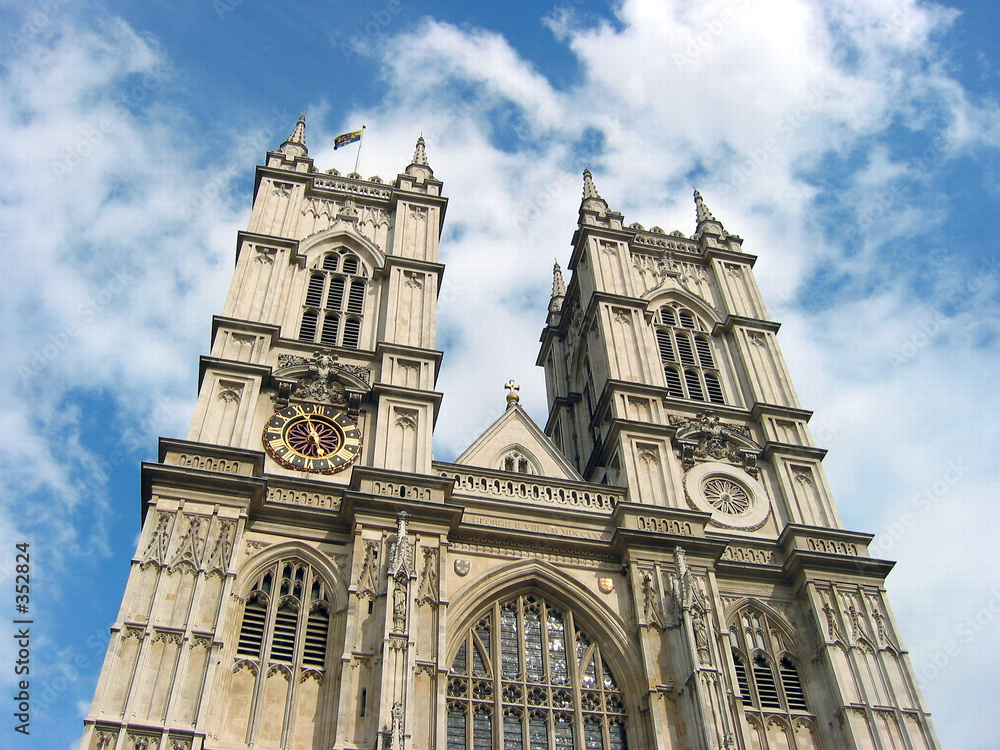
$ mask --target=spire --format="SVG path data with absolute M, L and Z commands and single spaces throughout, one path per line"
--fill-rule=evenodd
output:
M 424 138 L 421 134 L 418 138 L 416 144 L 415 151 L 412 162 L 405 170 L 406 174 L 417 178 L 418 182 L 433 176 L 433 171 L 430 167 L 427 158 Z
M 305 119 L 306 113 L 302 112 L 293 130 L 289 136 L 279 149 L 283 153 L 287 156 L 294 158 L 307 156 L 308 152 L 306 147 L 305 138 Z
M 563 300 L 566 294 L 566 288 L 559 263 L 556 260 L 553 270 L 553 283 L 552 294 L 548 309 L 551 312 L 557 312 L 561 311 Z
M 583 175 L 584 180 L 583 193 L 583 200 L 592 199 L 603 200 L 597 190 L 593 180 L 592 174 L 588 168 L 585 168 Z
M 698 190 L 694 187 L 694 198 L 696 210 L 696 216 L 697 224 L 696 235 L 700 236 L 707 229 L 709 233 L 721 236 L 725 235 L 725 231 L 721 223 L 714 216 L 705 203 L 702 196 Z
M 428 164 L 425 147 L 425 142 L 422 134 L 418 137 L 412 164 L 423 166 L 428 166 Z
M 705 221 L 717 221 L 705 203 L 702 196 L 696 187 L 694 189 L 694 198 L 696 209 L 696 218 L 698 225 Z
M 602 217 L 606 217 L 608 210 L 608 205 L 598 192 L 589 168 L 585 168 L 583 174 L 583 196 L 580 209 L 582 222 L 584 212 Z

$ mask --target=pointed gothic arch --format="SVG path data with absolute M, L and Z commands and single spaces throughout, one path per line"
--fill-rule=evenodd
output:
M 270 545 L 257 551 L 241 563 L 236 571 L 236 584 L 234 588 L 234 595 L 244 599 L 256 577 L 277 558 L 297 556 L 310 564 L 323 575 L 334 597 L 333 604 L 334 611 L 339 612 L 346 609 L 348 603 L 347 590 L 348 583 L 341 572 L 328 557 L 308 546 L 296 541 L 288 541 Z
M 346 610 L 346 588 L 342 577 L 323 555 L 299 542 L 282 542 L 263 549 L 242 564 L 237 574 L 223 660 L 216 692 L 222 737 L 230 742 L 311 746 L 314 739 L 322 737 L 336 719 L 331 713 L 332 697 L 338 689 L 340 664 L 331 646 L 341 639 L 339 614 Z
M 660 307 L 671 302 L 675 302 L 684 307 L 688 307 L 695 313 L 712 325 L 724 323 L 724 319 L 715 308 L 707 304 L 704 300 L 682 288 L 674 288 L 668 289 L 654 288 L 639 298 L 647 301 L 645 313 L 648 321 Z
M 602 642 L 612 655 L 620 670 L 637 679 L 633 684 L 628 684 L 627 690 L 633 694 L 643 689 L 639 676 L 642 667 L 630 631 L 614 611 L 590 590 L 550 562 L 535 558 L 515 561 L 492 570 L 488 577 L 472 581 L 454 594 L 449 609 L 450 628 L 452 635 L 445 649 L 449 659 L 453 659 L 458 647 L 459 633 L 464 633 L 475 623 L 479 610 L 508 595 L 534 590 L 565 607 L 574 609 L 591 634 Z
M 512 443 L 497 452 L 493 464 L 496 469 L 537 476 L 543 474 L 541 464 L 534 454 L 519 443 Z
M 305 268 L 314 268 L 317 262 L 321 262 L 324 252 L 336 246 L 344 246 L 356 252 L 364 263 L 374 272 L 385 267 L 386 255 L 381 249 L 370 240 L 353 230 L 342 226 L 336 226 L 322 231 L 304 239 L 298 244 L 296 256 Z
M 767 721 L 779 716 L 791 727 L 791 717 L 809 712 L 800 672 L 801 660 L 795 632 L 785 618 L 772 607 L 757 599 L 746 597 L 729 604 L 724 611 L 730 646 L 729 652 L 735 678 L 731 688 L 743 701 L 744 710 L 762 712 L 767 715 Z
M 543 746 L 600 748 L 604 750 L 627 750 L 629 743 L 641 747 L 642 729 L 636 687 L 625 683 L 640 674 L 620 650 L 624 628 L 593 603 L 581 598 L 581 587 L 549 564 L 535 559 L 510 564 L 481 582 L 471 584 L 456 600 L 459 626 L 451 630 L 448 651 L 449 676 L 447 709 L 448 750 L 476 750 L 493 747 L 494 738 L 502 737 L 502 747 L 515 749 Z
M 691 295 L 669 292 L 658 295 L 647 306 L 647 319 L 650 323 L 660 357 L 664 382 L 668 397 L 718 404 L 724 404 L 733 400 L 732 394 L 727 398 L 724 373 L 727 359 L 724 343 L 713 333 L 721 321 L 716 311 Z

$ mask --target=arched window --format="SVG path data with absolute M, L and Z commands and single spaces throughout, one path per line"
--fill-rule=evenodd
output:
M 577 628 L 571 611 L 564 612 L 537 595 L 522 595 L 494 604 L 465 636 L 452 663 L 448 686 L 447 750 L 558 750 L 576 748 L 591 750 L 627 750 L 624 696 L 603 657 L 598 644 Z
M 530 474 L 534 473 L 529 459 L 523 454 L 516 450 L 511 450 L 502 457 L 499 468 L 502 470 L 526 474 Z
M 365 306 L 367 272 L 358 257 L 342 249 L 324 254 L 315 271 L 310 275 L 299 330 L 299 340 L 315 342 L 318 334 L 320 343 L 328 346 L 359 347 Z M 351 313 L 351 318 L 344 318 L 344 313 Z
M 690 310 L 680 308 L 672 303 L 660 308 L 654 319 L 656 340 L 661 356 L 668 396 L 721 404 L 725 402 L 720 376 L 716 367 L 712 350 L 711 337 L 702 321 Z
M 237 646 L 237 659 L 290 665 L 302 671 L 324 672 L 326 660 L 330 612 L 330 600 L 324 585 L 307 564 L 296 559 L 276 561 L 260 574 L 246 600 Z
M 735 689 L 747 710 L 789 714 L 793 712 L 808 712 L 804 693 L 793 655 L 788 652 L 777 627 L 763 614 L 750 606 L 737 613 L 729 632 L 729 636 L 736 678 Z

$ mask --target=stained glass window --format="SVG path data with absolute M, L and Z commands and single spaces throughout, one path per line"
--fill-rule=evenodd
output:
M 448 686 L 447 749 L 453 750 L 627 750 L 624 696 L 597 644 L 576 627 L 572 612 L 561 610 L 537 595 L 524 595 L 495 603 L 466 635 L 455 654 Z

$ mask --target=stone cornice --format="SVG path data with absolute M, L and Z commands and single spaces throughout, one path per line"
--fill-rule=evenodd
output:
M 716 324 L 713 331 L 713 335 L 717 335 L 720 331 L 730 333 L 738 327 L 742 328 L 775 333 L 779 331 L 781 324 L 773 321 L 734 315 L 729 314 L 721 324 Z
M 225 359 L 203 355 L 199 359 L 198 389 L 202 386 L 204 378 L 209 369 L 225 372 L 261 378 L 265 383 L 271 374 L 271 368 L 265 365 L 254 364 L 236 360 Z

